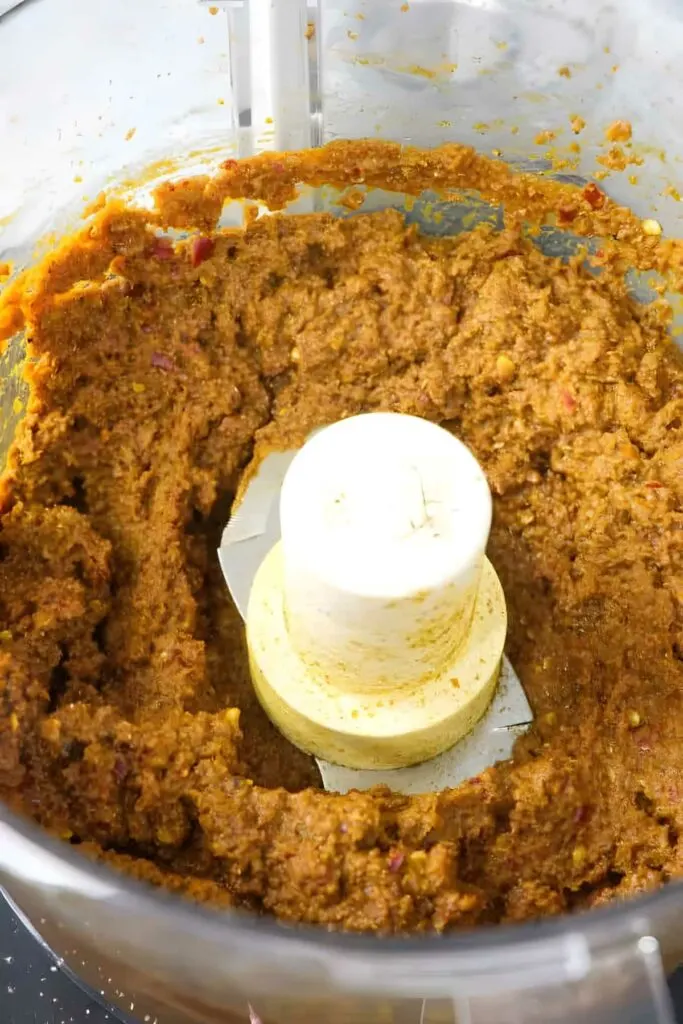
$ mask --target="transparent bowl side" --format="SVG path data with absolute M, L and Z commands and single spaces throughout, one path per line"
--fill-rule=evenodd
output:
M 236 127 L 232 100 L 229 43 L 224 17 L 211 15 L 208 8 L 187 0 L 147 0 L 143 5 L 132 0 L 29 0 L 0 18 L 0 247 L 3 259 L 24 263 L 32 258 L 36 247 L 75 225 L 86 203 L 95 199 L 99 191 L 154 164 L 157 176 L 163 174 L 168 164 L 182 159 L 193 170 L 209 169 L 235 150 Z
M 607 0 L 411 0 L 335 0 L 234 3 L 224 0 L 232 38 L 239 43 L 234 69 L 235 95 L 238 123 L 249 128 L 239 141 L 242 155 L 262 149 L 292 149 L 342 138 L 382 138 L 425 147 L 455 140 L 508 161 L 584 180 L 607 173 L 605 187 L 611 196 L 642 215 L 657 217 L 668 233 L 681 235 L 683 212 L 677 192 L 683 155 L 683 133 L 675 115 L 683 80 L 679 56 L 683 40 L 683 11 L 673 0 L 653 0 L 645 9 L 639 0 L 623 0 L 617 6 Z M 604 133 L 618 119 L 631 123 L 634 137 L 620 145 L 626 162 L 622 171 L 601 163 L 615 144 Z
M 683 82 L 683 13 L 674 0 L 652 0 L 645 10 L 639 0 L 624 0 L 617 6 L 605 0 L 356 0 L 279 0 L 148 0 L 143 6 L 131 0 L 27 0 L 0 18 L 0 249 L 4 259 L 27 260 L 38 241 L 75 223 L 86 198 L 158 161 L 181 161 L 196 171 L 210 168 L 228 155 L 307 147 L 340 138 L 383 138 L 426 147 L 457 140 L 510 162 L 582 180 L 606 173 L 603 188 L 641 214 L 657 217 L 668 234 L 683 235 L 683 206 L 678 199 L 683 133 L 675 113 Z M 634 136 L 620 145 L 626 162 L 622 171 L 603 164 L 614 144 L 604 134 L 616 119 L 630 122 Z M 157 163 L 157 174 L 173 171 Z

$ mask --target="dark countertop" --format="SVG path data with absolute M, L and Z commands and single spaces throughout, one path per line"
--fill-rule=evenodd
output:
M 48 953 L 27 930 L 13 913 L 0 894 L 0 990 L 1 1024 L 141 1024 L 137 1020 L 116 1010 L 102 1001 L 97 994 L 76 983 L 70 975 L 55 964 Z M 672 980 L 671 986 L 678 1013 L 678 1019 L 683 1023 L 683 971 L 679 971 Z M 154 1024 L 153 1018 L 148 1024 Z
M 36 940 L 14 914 L 0 893 L 0 990 L 1 1024 L 139 1024 L 133 1018 L 122 1015 L 106 1004 L 95 994 L 76 984 L 67 972 L 58 967 L 47 952 Z

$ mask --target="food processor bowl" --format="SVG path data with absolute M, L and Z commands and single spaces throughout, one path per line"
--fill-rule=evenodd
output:
M 582 183 L 607 170 L 605 128 L 617 118 L 633 126 L 633 173 L 612 174 L 600 183 L 612 197 L 660 223 L 667 235 L 683 235 L 676 183 L 683 154 L 683 138 L 674 115 L 682 84 L 683 15 L 673 0 L 605 2 L 601 0 L 310 0 L 250 0 L 194 3 L 190 0 L 26 0 L 0 16 L 0 259 L 19 269 L 38 258 L 52 239 L 78 224 L 81 208 L 103 189 L 115 189 L 144 204 L 151 185 L 168 176 L 210 170 L 228 156 L 312 146 L 334 139 L 368 137 L 429 146 L 456 140 L 514 164 Z M 273 920 L 200 908 L 99 866 L 0 807 L 0 883 L 60 961 L 126 1011 L 160 1023 L 237 1021 L 424 1024 L 586 1021 L 604 1024 L 641 1020 L 672 1021 L 664 975 L 683 957 L 683 885 L 675 882 L 655 892 L 582 915 L 435 937 L 387 939 L 287 927 Z M 376 190 L 363 209 L 398 206 L 427 230 L 451 232 L 493 212 L 475 201 L 444 205 L 440 221 L 424 213 L 439 197 L 426 195 L 413 204 L 400 195 Z M 21 412 L 23 384 L 15 372 L 24 355 L 20 337 L 11 343 L 0 364 L 0 465 Z M 335 194 L 326 189 L 303 189 L 296 211 L 334 209 Z M 563 252 L 564 238 L 550 234 L 542 240 L 546 250 Z

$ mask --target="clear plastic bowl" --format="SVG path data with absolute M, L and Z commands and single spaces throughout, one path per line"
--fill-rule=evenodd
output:
M 616 118 L 630 119 L 643 161 L 633 185 L 623 173 L 602 184 L 641 215 L 655 216 L 669 234 L 683 235 L 682 208 L 666 187 L 675 186 L 683 153 L 683 135 L 674 116 L 683 85 L 683 14 L 675 0 L 623 0 L 617 5 L 597 0 L 310 0 L 253 0 L 194 3 L 187 0 L 29 0 L 0 16 L 0 258 L 24 266 L 45 246 L 45 235 L 74 226 L 85 199 L 167 157 L 193 170 L 209 169 L 224 158 L 269 149 L 300 148 L 343 137 L 378 137 L 428 146 L 455 139 L 543 171 L 565 151 L 570 164 L 558 172 L 586 181 L 598 168 L 605 125 Z M 577 1020 L 605 1023 L 673 1020 L 663 977 L 683 956 L 683 885 L 675 883 L 658 892 L 584 915 L 437 938 L 388 940 L 285 927 L 272 920 L 200 909 L 84 861 L 77 852 L 0 808 L 0 881 L 58 957 L 121 1008 L 160 1023 L 248 1020 L 251 1008 L 267 1024 L 436 1023 L 456 1021 L 537 1024 Z M 0 464 L 14 429 L 13 401 L 23 385 L 10 372 L 22 352 L 17 342 L 0 363 Z M 333 199 L 324 190 L 304 194 L 299 209 L 324 209 Z M 571 117 L 584 118 L 580 154 L 572 154 Z M 402 196 L 374 194 L 373 205 L 402 205 Z M 174 173 L 173 165 L 156 165 L 157 177 Z M 144 188 L 130 192 L 144 202 Z

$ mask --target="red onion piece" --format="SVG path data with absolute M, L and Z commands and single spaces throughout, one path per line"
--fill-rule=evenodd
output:
M 165 260 L 173 258 L 174 254 L 173 244 L 169 238 L 164 236 L 160 237 L 157 237 L 152 245 L 151 254 L 158 259 Z
M 192 266 L 196 268 L 202 263 L 213 255 L 215 244 L 213 239 L 202 236 L 192 239 L 191 246 L 191 258 Z
M 396 852 L 391 854 L 388 861 L 389 870 L 393 873 L 397 873 L 403 865 L 406 856 L 400 852 Z
M 159 352 L 153 352 L 151 358 L 151 366 L 168 371 L 172 371 L 176 369 L 175 364 L 171 358 L 167 355 Z

